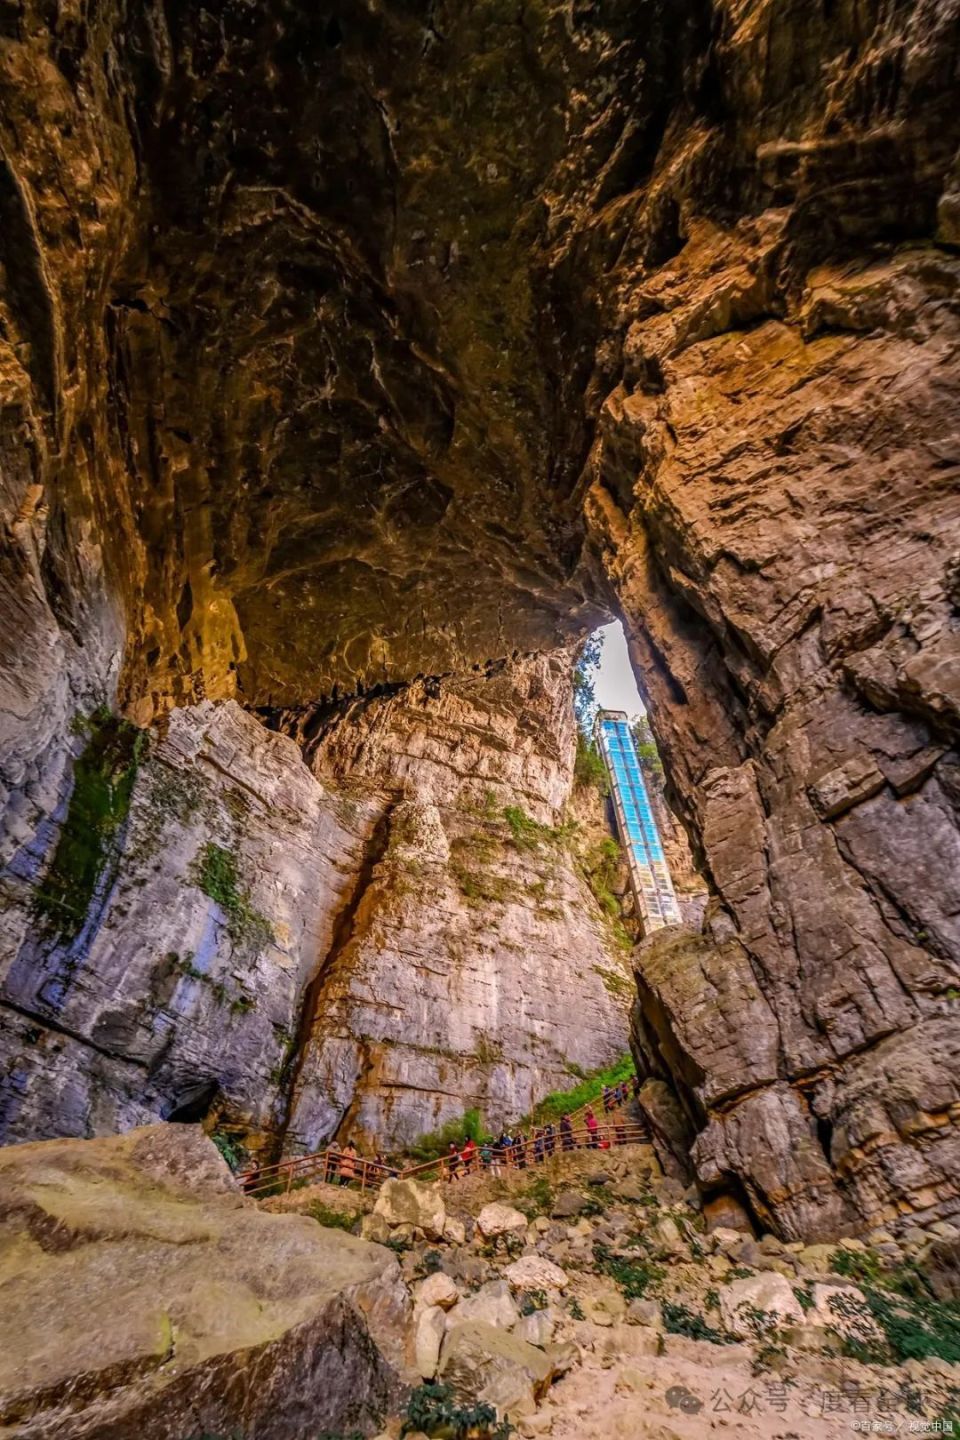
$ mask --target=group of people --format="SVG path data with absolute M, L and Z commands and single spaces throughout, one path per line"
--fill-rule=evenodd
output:
M 630 1094 L 630 1082 L 624 1080 L 613 1086 L 603 1085 L 602 1102 L 604 1111 L 608 1113 L 626 1104 Z M 632 1087 L 634 1099 L 638 1098 L 640 1091 L 640 1082 L 638 1077 L 635 1073 L 632 1079 Z
M 335 1140 L 327 1149 L 322 1179 L 328 1183 L 346 1186 L 355 1181 L 378 1185 L 384 1180 L 399 1173 L 397 1169 L 389 1165 L 383 1155 L 378 1152 L 372 1160 L 361 1157 L 353 1141 L 349 1141 L 341 1148 Z
M 504 1129 L 496 1141 L 476 1141 L 471 1137 L 460 1147 L 454 1142 L 450 1142 L 444 1161 L 444 1172 L 451 1181 L 473 1172 L 484 1171 L 497 1177 L 504 1167 L 523 1169 L 543 1162 L 559 1149 L 569 1151 L 580 1147 L 570 1114 L 564 1113 L 556 1126 L 551 1122 L 534 1128 L 528 1136 L 521 1129 L 512 1134 Z M 612 1126 L 606 1125 L 602 1127 L 592 1107 L 585 1108 L 583 1125 L 587 1133 L 584 1143 L 587 1148 L 608 1148 L 612 1142 L 625 1143 L 626 1131 L 622 1116 Z M 602 1098 L 603 1110 L 607 1116 L 620 1109 L 630 1097 L 630 1082 L 624 1081 L 614 1086 L 604 1086 Z M 639 1083 L 634 1076 L 634 1096 L 639 1092 Z

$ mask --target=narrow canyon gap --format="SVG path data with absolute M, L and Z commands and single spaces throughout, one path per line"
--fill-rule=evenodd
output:
M 609 938 L 573 870 L 522 874 L 526 899 L 503 933 L 537 955 L 531 1016 L 519 958 L 462 920 L 480 884 L 507 915 L 514 881 L 483 850 L 487 789 L 501 818 L 513 796 L 545 831 L 557 828 L 573 768 L 568 678 L 575 643 L 611 614 L 622 614 L 670 787 L 712 897 L 701 935 L 667 935 L 639 951 L 634 1049 L 706 1191 L 733 1187 L 786 1239 L 957 1213 L 960 939 L 958 278 L 960 274 L 960 0 L 606 0 L 300 6 L 290 1 L 49 6 L 25 0 L 0 15 L 0 500 L 3 516 L 0 761 L 4 800 L 2 1102 L 6 1138 L 101 1132 L 176 1109 L 215 1080 L 263 1131 L 313 1141 L 343 1122 L 406 1134 L 395 1017 L 413 1005 L 411 975 L 442 951 L 435 996 L 473 1020 L 453 1041 L 418 1030 L 415 1070 L 439 1120 L 465 1093 L 510 1108 L 557 1079 L 569 1039 L 545 998 L 566 980 L 591 1009 L 589 1066 L 610 1059 L 617 1024 Z M 320 1021 L 305 1003 L 313 983 L 332 987 Z M 584 962 L 578 980 L 556 966 L 573 942 Z

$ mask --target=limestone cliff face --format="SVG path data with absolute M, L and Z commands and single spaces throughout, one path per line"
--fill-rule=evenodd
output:
M 539 1096 L 570 1081 L 569 1064 L 589 1068 L 609 1062 L 625 1049 L 628 963 L 573 859 L 563 826 L 573 763 L 570 657 L 562 652 L 513 664 L 428 696 L 418 687 L 339 726 L 306 768 L 300 748 L 229 702 L 178 709 L 151 742 L 101 716 L 75 728 L 73 780 L 43 822 L 21 838 L 6 872 L 2 969 L 3 1139 L 107 1133 L 153 1117 L 201 1113 L 212 1105 L 249 1130 L 253 1147 L 316 1146 L 337 1132 L 387 1143 L 412 1139 L 475 1104 L 495 1120 L 524 1114 Z M 108 792 L 117 807 L 116 826 L 101 822 L 97 854 L 81 848 Z
M 308 707 L 317 734 L 332 706 L 555 646 L 615 609 L 625 617 L 676 804 L 714 897 L 702 949 L 640 973 L 645 1006 L 660 1040 L 645 1062 L 687 1105 L 703 1185 L 740 1184 L 783 1232 L 814 1232 L 956 1208 L 957 1002 L 958 464 L 959 0 L 707 0 L 383 5 L 294 12 L 284 5 L 50 9 L 27 0 L 1 19 L 0 481 L 4 522 L 0 720 L 3 799 L 16 866 L 42 870 L 82 745 L 70 724 L 102 705 L 136 722 L 226 696 L 272 712 Z M 118 845 L 133 742 L 114 727 L 81 766 L 104 852 Z M 440 787 L 418 820 L 433 866 L 458 836 Z M 354 838 L 387 891 L 393 863 L 363 819 Z M 719 966 L 746 1007 L 755 1053 L 744 1054 L 743 1014 L 717 1003 Z M 17 1005 L 33 1006 L 35 954 L 16 973 Z M 682 1018 L 687 990 L 710 1019 L 702 1028 Z M 90 905 L 105 870 L 83 861 Z M 64 898 L 55 870 L 48 911 Z
M 348 775 L 353 785 L 376 785 L 398 799 L 389 811 L 386 845 L 341 948 L 332 956 L 315 998 L 293 1098 L 287 1144 L 310 1147 L 340 1130 L 404 1141 L 477 1105 L 492 1123 L 525 1114 L 539 1095 L 574 1083 L 571 1074 L 608 1063 L 624 1050 L 630 948 L 596 902 L 575 855 L 578 827 L 568 816 L 575 746 L 570 653 L 558 651 L 440 686 L 418 684 L 396 699 L 372 703 L 358 716 L 348 715 L 315 749 L 312 766 L 320 775 Z

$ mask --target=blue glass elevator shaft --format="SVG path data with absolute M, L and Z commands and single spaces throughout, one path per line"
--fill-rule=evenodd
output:
M 681 921 L 681 916 L 657 824 L 652 811 L 627 715 L 623 712 L 600 710 L 596 718 L 595 731 L 598 745 L 607 770 L 620 838 L 626 855 L 632 885 L 644 933 Z

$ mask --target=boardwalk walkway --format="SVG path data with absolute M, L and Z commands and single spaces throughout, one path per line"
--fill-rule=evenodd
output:
M 240 1176 L 245 1193 L 256 1198 L 268 1198 L 310 1183 L 332 1183 L 364 1190 L 380 1187 L 388 1178 L 409 1178 L 421 1181 L 454 1181 L 468 1174 L 487 1173 L 496 1176 L 507 1170 L 532 1170 L 553 1155 L 578 1150 L 604 1151 L 624 1145 L 649 1142 L 650 1134 L 632 1100 L 605 1111 L 599 1101 L 594 1107 L 597 1124 L 595 1131 L 580 1121 L 590 1107 L 586 1105 L 571 1114 L 573 1129 L 564 1137 L 555 1125 L 552 1136 L 538 1135 L 521 1145 L 478 1147 L 468 1163 L 459 1155 L 441 1157 L 398 1169 L 360 1157 L 347 1157 L 338 1149 L 329 1149 L 291 1158 L 270 1166 L 258 1167 Z M 489 1161 L 484 1163 L 480 1151 L 489 1150 Z

